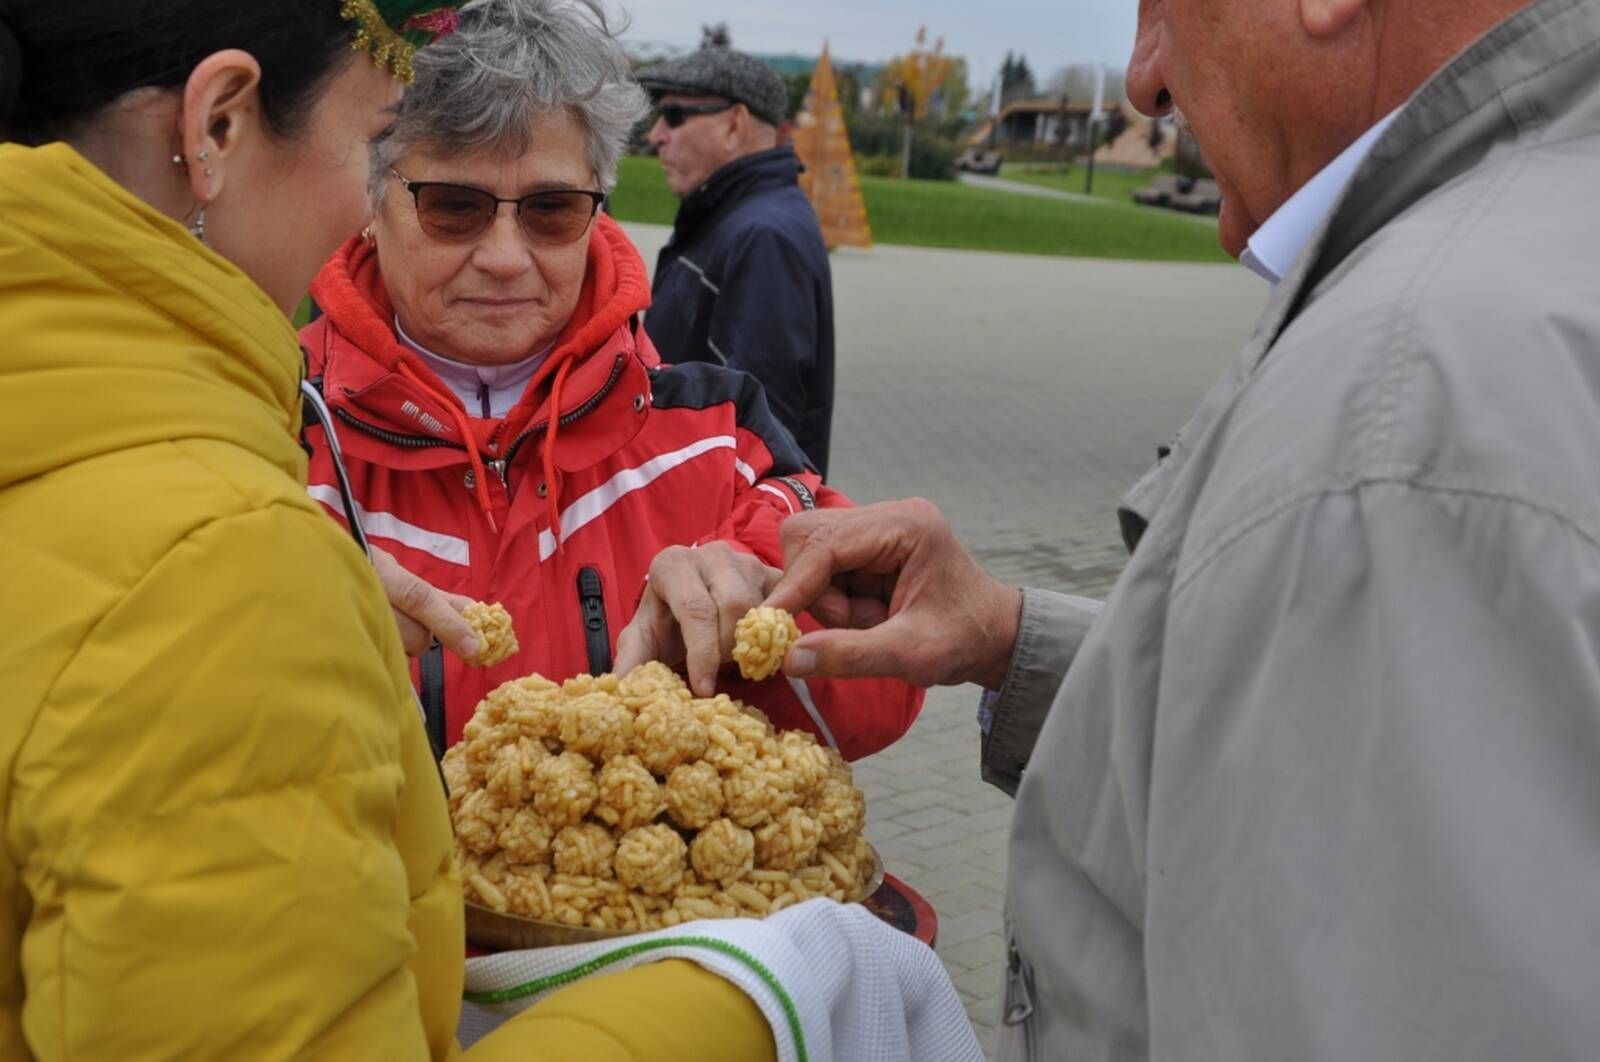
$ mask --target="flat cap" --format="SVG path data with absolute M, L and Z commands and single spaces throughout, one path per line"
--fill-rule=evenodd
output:
M 788 90 L 782 78 L 761 60 L 727 48 L 714 46 L 702 49 L 688 56 L 656 64 L 641 71 L 637 77 L 641 86 L 654 97 L 670 94 L 720 97 L 736 103 L 743 103 L 754 116 L 774 126 L 781 124 L 787 116 Z

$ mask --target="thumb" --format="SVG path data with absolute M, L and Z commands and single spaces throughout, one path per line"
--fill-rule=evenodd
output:
M 843 678 L 887 677 L 897 678 L 918 684 L 914 675 L 920 666 L 910 648 L 916 644 L 913 631 L 899 617 L 867 630 L 834 629 L 811 632 L 800 638 L 788 652 L 783 670 L 794 678 L 822 677 Z

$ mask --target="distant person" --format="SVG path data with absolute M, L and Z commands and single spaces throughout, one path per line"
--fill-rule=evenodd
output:
M 779 144 L 779 127 L 786 115 L 788 96 L 784 81 L 761 61 L 719 46 L 643 70 L 639 81 L 655 98 L 660 114 L 648 137 L 661 158 L 670 190 L 682 200 L 671 239 L 659 256 L 646 328 L 666 362 L 708 361 L 752 373 L 765 387 L 770 405 L 820 474 L 827 474 L 834 385 L 834 339 L 831 273 L 817 216 L 798 186 L 799 162 L 790 146 Z

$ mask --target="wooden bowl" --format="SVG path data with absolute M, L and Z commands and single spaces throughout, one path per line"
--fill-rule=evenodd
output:
M 468 900 L 465 904 L 466 937 L 470 946 L 492 952 L 554 947 L 606 940 L 635 935 L 633 930 L 599 930 L 587 927 L 574 927 L 559 923 L 534 919 L 509 913 L 501 913 Z M 874 894 L 884 882 L 884 868 L 878 852 L 869 845 L 873 862 L 872 871 L 862 889 L 847 902 L 860 903 Z

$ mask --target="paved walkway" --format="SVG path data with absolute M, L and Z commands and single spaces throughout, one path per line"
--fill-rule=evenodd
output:
M 1013 581 L 1094 596 L 1106 594 L 1123 564 L 1113 507 L 1249 334 L 1268 292 L 1259 280 L 1234 266 L 1134 263 L 882 247 L 833 255 L 838 363 L 832 482 L 860 502 L 922 494 L 940 504 L 969 548 L 995 573 Z M 991 1045 L 999 1008 L 1005 856 L 1011 801 L 978 779 L 974 687 L 931 691 L 917 725 L 895 746 L 857 765 L 857 778 L 867 794 L 869 836 L 891 870 L 925 894 L 940 915 L 939 950 L 986 1047 Z M 629 225 L 650 263 L 669 230 Z
M 1108 205 L 1110 201 L 1099 197 L 1023 182 L 1001 178 L 961 172 L 958 176 L 960 183 L 979 188 L 1037 197 L 1070 201 L 1094 205 Z

